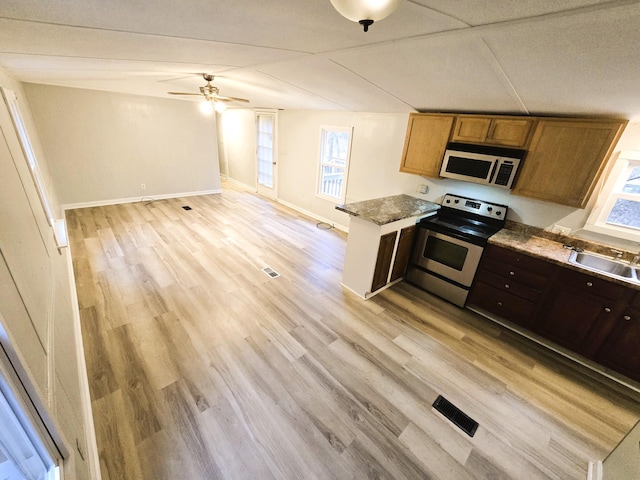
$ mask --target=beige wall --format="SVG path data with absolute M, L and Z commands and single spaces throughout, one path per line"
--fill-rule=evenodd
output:
M 640 443 L 640 421 L 634 427 L 623 439 L 618 445 L 607 457 L 603 462 L 603 480 L 635 480 L 640 478 L 640 451 L 638 447 Z
M 52 177 L 60 195 L 61 203 L 67 205 L 98 203 L 146 197 L 172 196 L 185 193 L 219 191 L 220 185 L 215 117 L 202 115 L 195 102 L 42 85 L 26 84 L 25 89 L 42 144 L 51 166 Z M 141 184 L 146 184 L 146 190 L 141 189 Z
M 320 129 L 322 125 L 340 125 L 353 126 L 353 135 L 347 194 L 347 202 L 351 202 L 404 193 L 439 202 L 445 193 L 455 193 L 508 205 L 510 210 L 508 219 L 543 228 L 549 228 L 557 223 L 575 230 L 582 228 L 592 208 L 578 209 L 516 196 L 502 189 L 447 179 L 433 179 L 398 172 L 409 114 L 390 114 L 286 110 L 279 112 L 279 156 L 278 199 L 322 218 L 328 219 L 339 225 L 348 226 L 348 215 L 334 210 L 334 204 L 315 196 Z M 255 169 L 255 151 L 244 146 L 255 141 L 255 124 L 252 111 L 247 110 L 245 114 L 240 111 L 233 112 L 233 131 L 244 131 L 243 136 L 230 137 L 225 134 L 225 145 L 231 178 L 254 187 L 254 179 L 236 173 Z M 577 235 L 632 249 L 638 246 L 632 243 L 585 232 L 576 232 Z M 423 195 L 416 192 L 420 183 L 429 186 L 429 192 Z M 222 128 L 226 132 L 227 113 L 222 116 Z M 242 145 L 234 145 L 241 140 Z
M 55 242 L 52 228 L 48 225 L 10 117 L 3 100 L 0 100 L 0 320 L 7 336 L 1 339 L 4 347 L 29 389 L 34 402 L 42 408 L 41 413 L 55 424 L 55 428 L 63 437 L 69 453 L 66 463 L 65 478 L 91 479 L 89 463 L 77 454 L 76 441 L 88 454 L 95 443 L 87 442 L 87 434 L 91 438 L 91 424 L 87 408 L 89 402 L 84 365 L 78 354 L 81 350 L 79 323 L 74 309 L 70 271 L 70 258 L 66 250 L 59 251 Z M 15 92 L 55 211 L 60 219 L 61 212 L 51 175 L 21 84 L 0 70 L 0 85 Z

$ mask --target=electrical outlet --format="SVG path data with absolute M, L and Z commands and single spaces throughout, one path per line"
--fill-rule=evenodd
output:
M 553 234 L 554 233 L 565 235 L 569 235 L 571 230 L 570 228 L 566 227 L 556 224 L 554 224 L 551 230 Z
M 418 193 L 424 194 L 428 193 L 428 186 L 424 184 L 420 184 L 417 188 Z
M 143 190 L 147 189 L 146 188 L 146 184 L 145 183 L 141 183 L 140 185 L 140 189 Z

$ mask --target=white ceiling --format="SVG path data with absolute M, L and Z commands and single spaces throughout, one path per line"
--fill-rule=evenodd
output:
M 198 72 L 212 73 L 222 95 L 250 98 L 252 107 L 337 110 L 376 112 L 442 111 L 616 115 L 640 121 L 640 1 L 589 0 L 405 0 L 391 16 L 373 25 L 368 32 L 337 14 L 329 0 L 264 0 L 1 0 L 0 5 L 0 66 L 18 79 L 28 82 L 168 97 L 166 91 L 194 91 L 204 83 Z

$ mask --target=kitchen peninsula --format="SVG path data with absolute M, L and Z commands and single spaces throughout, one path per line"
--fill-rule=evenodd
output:
M 349 232 L 342 281 L 342 285 L 362 298 L 368 298 L 403 278 L 405 273 L 411 250 L 416 221 L 435 212 L 441 207 L 435 203 L 407 195 L 398 195 L 340 205 L 336 205 L 337 209 L 350 215 Z

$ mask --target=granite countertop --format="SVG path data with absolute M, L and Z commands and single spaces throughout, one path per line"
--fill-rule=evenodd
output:
M 379 225 L 384 225 L 396 221 L 411 217 L 424 215 L 438 210 L 441 205 L 404 194 L 346 204 L 338 205 L 335 208 L 352 216 L 356 216 Z
M 607 275 L 582 268 L 569 262 L 571 250 L 563 248 L 563 244 L 568 244 L 582 248 L 588 252 L 611 256 L 611 247 L 604 245 L 586 242 L 569 237 L 547 238 L 526 232 L 510 230 L 505 228 L 489 238 L 489 243 L 498 246 L 516 251 L 520 251 L 527 254 L 591 276 L 599 278 L 640 291 L 640 285 L 633 281 Z M 625 252 L 625 257 L 631 252 Z

